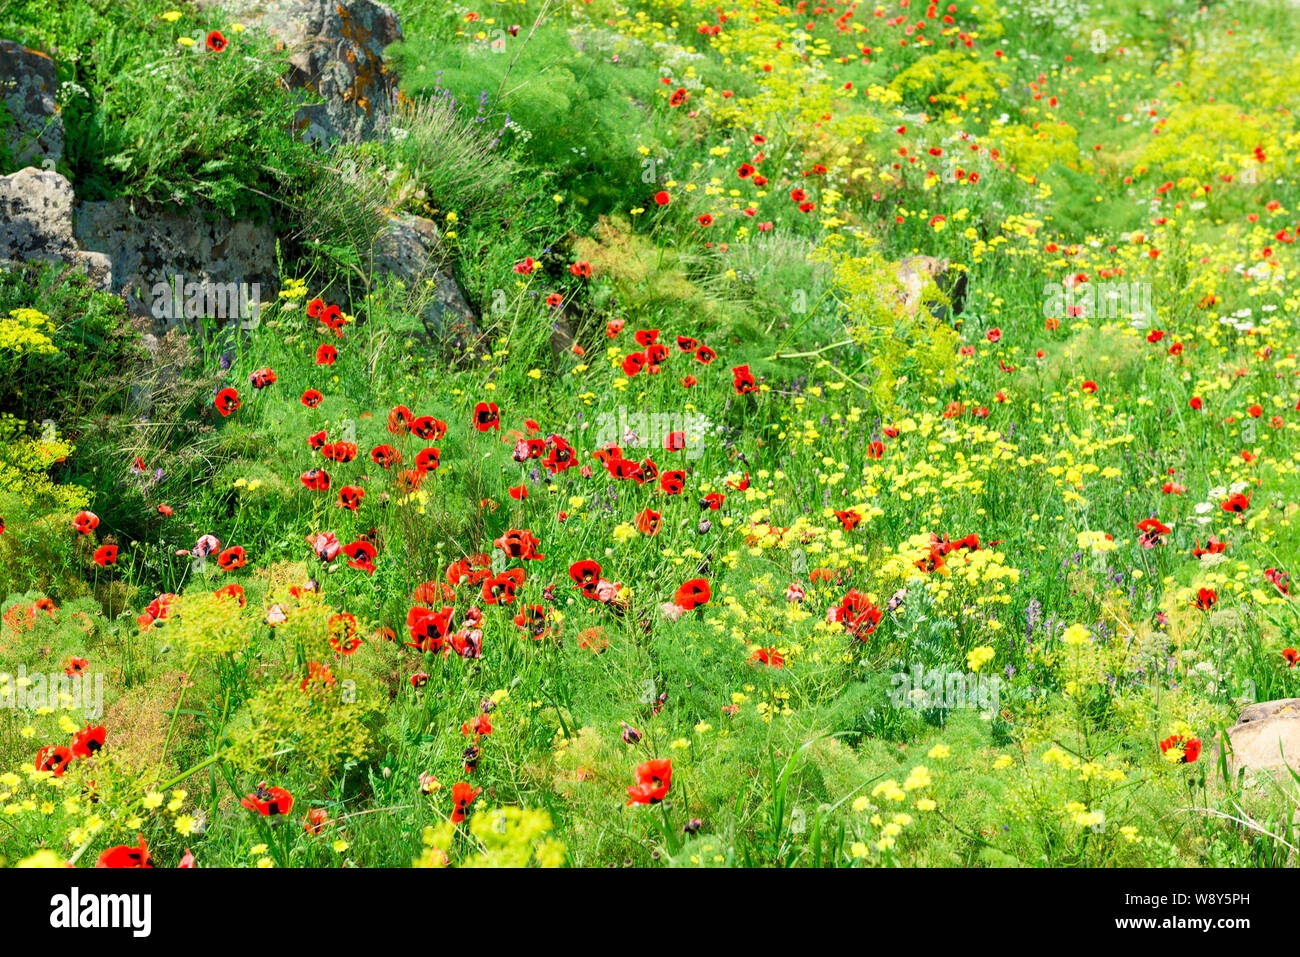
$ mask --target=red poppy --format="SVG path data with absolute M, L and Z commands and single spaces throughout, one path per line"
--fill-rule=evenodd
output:
M 622 370 L 626 376 L 631 377 L 636 375 L 644 369 L 647 364 L 647 358 L 645 354 L 640 352 L 628 354 L 623 360 L 621 366 Z
M 105 850 L 98 856 L 96 868 L 152 868 L 151 859 L 143 834 L 138 834 L 138 842 L 137 846 L 119 845 Z
M 446 436 L 448 424 L 431 416 L 421 416 L 411 421 L 409 430 L 419 438 L 434 441 L 440 441 Z
M 711 597 L 711 590 L 707 580 L 698 577 L 687 581 L 676 592 L 674 598 L 674 604 L 688 611 L 707 604 Z
M 100 566 L 107 567 L 116 565 L 118 554 L 118 549 L 116 545 L 106 544 L 100 546 L 95 552 L 93 556 L 93 561 Z
M 523 585 L 525 578 L 525 573 L 523 569 L 508 569 L 495 576 L 485 579 L 482 584 L 481 594 L 484 601 L 490 604 L 512 604 L 515 598 L 517 590 Z
M 399 405 L 390 411 L 388 418 L 388 430 L 395 435 L 403 435 L 409 432 L 414 417 L 410 410 L 404 405 Z
M 78 758 L 90 758 L 104 746 L 106 735 L 106 729 L 102 726 L 92 727 L 88 722 L 86 727 L 74 736 L 71 746 L 71 753 Z
M 1250 497 L 1239 493 L 1234 493 L 1227 498 L 1221 503 L 1221 507 L 1225 512 L 1238 513 L 1243 513 L 1248 509 L 1250 502 Z
M 226 387 L 217 392 L 214 399 L 214 404 L 218 411 L 223 417 L 227 417 L 240 407 L 240 401 L 236 390 L 230 387 Z
M 745 394 L 758 391 L 758 386 L 756 381 L 749 369 L 749 365 L 743 365 L 732 368 L 733 378 L 733 384 L 737 394 Z
M 228 42 L 224 36 L 219 32 L 214 30 L 208 33 L 206 40 L 206 46 L 208 50 L 215 52 L 221 52 L 226 49 Z
M 695 359 L 703 364 L 708 365 L 716 358 L 716 352 L 710 347 L 706 345 L 700 345 L 695 352 Z
M 654 199 L 655 203 L 661 207 L 669 204 L 671 198 L 669 192 L 661 190 L 655 194 Z
M 64 673 L 69 676 L 76 676 L 82 674 L 89 665 L 88 660 L 82 657 L 72 657 L 67 662 L 64 669 Z
M 336 361 L 338 356 L 337 347 L 327 343 L 323 343 L 317 347 L 315 354 L 315 363 L 318 365 L 332 366 Z
M 836 510 L 834 514 L 841 523 L 844 529 L 850 531 L 856 528 L 862 520 L 862 516 L 853 508 L 848 510 Z
M 1197 608 L 1203 611 L 1210 611 L 1217 601 L 1217 594 L 1212 589 L 1204 588 L 1199 588 L 1194 603 Z
M 256 389 L 261 390 L 276 382 L 277 378 L 275 372 L 269 368 L 265 368 L 254 372 L 250 376 L 250 383 Z
M 540 542 L 528 529 L 522 530 L 510 529 L 494 541 L 495 545 L 507 554 L 508 558 L 541 560 L 546 557 L 537 551 Z
M 784 667 L 784 661 L 783 657 L 775 647 L 770 648 L 760 648 L 754 651 L 750 659 L 750 663 L 760 663 L 775 668 L 779 669 Z
M 1281 653 L 1284 660 L 1287 664 L 1289 668 L 1295 668 L 1300 662 L 1300 651 L 1294 648 L 1286 648 Z
M 448 569 L 446 577 L 449 584 L 453 586 L 463 584 L 476 585 L 492 576 L 490 559 L 487 555 L 479 554 L 461 559 L 451 564 Z
M 547 610 L 544 606 L 536 605 L 525 605 L 513 619 L 515 624 L 529 637 L 535 640 L 539 640 L 551 634 L 553 630 L 558 631 L 558 627 L 554 627 Z
M 217 563 L 220 568 L 227 571 L 234 570 L 243 567 L 246 561 L 246 556 L 245 549 L 239 546 L 233 546 L 225 549 L 218 556 Z
M 643 534 L 651 536 L 658 534 L 661 526 L 662 513 L 648 508 L 646 508 L 637 516 L 636 525 L 637 530 Z
M 424 607 L 416 606 L 409 610 L 407 618 L 407 627 L 412 639 L 406 645 L 419 651 L 436 653 L 442 650 L 443 645 L 450 628 L 455 609 L 451 606 L 444 606 L 438 613 Z
M 312 450 L 319 450 L 325 447 L 328 442 L 328 434 L 324 429 L 311 434 L 307 438 L 307 443 Z
M 72 752 L 69 748 L 61 746 L 45 746 L 37 753 L 35 761 L 35 770 L 51 772 L 55 777 L 61 777 L 73 758 Z
M 436 470 L 439 466 L 440 462 L 440 450 L 436 447 L 428 447 L 421 450 L 417 455 L 413 463 L 417 471 L 421 473 L 425 473 Z
M 527 486 L 525 485 L 509 488 L 509 495 L 516 500 L 522 500 L 526 499 L 528 495 Z
M 246 596 L 243 587 L 237 583 L 231 583 L 218 589 L 214 592 L 214 596 L 219 598 L 228 597 L 234 598 L 238 603 L 241 608 L 246 606 Z
M 686 474 L 684 471 L 676 470 L 663 473 L 660 477 L 660 486 L 667 493 L 671 495 L 676 495 L 681 493 L 685 486 Z
M 701 509 L 714 510 L 719 510 L 725 501 L 725 495 L 722 493 L 709 493 L 702 498 L 700 502 Z
M 395 447 L 385 444 L 374 447 L 371 452 L 371 460 L 384 469 L 390 469 L 396 464 L 400 464 L 402 459 L 399 451 Z
M 355 617 L 348 612 L 341 612 L 332 616 L 327 623 L 327 632 L 329 644 L 337 652 L 343 655 L 350 655 L 364 642 L 359 633 L 359 626 Z
M 628 806 L 639 804 L 655 804 L 660 802 L 667 796 L 670 786 L 672 772 L 671 759 L 655 759 L 642 764 L 636 768 L 636 785 L 628 788 L 629 797 Z
M 299 477 L 302 483 L 308 490 L 325 491 L 329 489 L 331 480 L 329 475 L 324 469 L 314 468 L 306 471 Z
M 476 788 L 465 782 L 459 782 L 452 786 L 451 793 L 453 804 L 453 812 L 450 819 L 452 823 L 459 824 L 465 820 L 472 805 L 482 791 L 482 787 Z
M 245 796 L 241 801 L 241 805 L 250 810 L 255 810 L 263 816 L 268 817 L 290 814 L 293 803 L 293 797 L 286 789 L 276 786 L 269 788 L 265 782 L 260 782 L 255 791 Z
M 322 454 L 326 459 L 345 464 L 351 462 L 356 456 L 358 450 L 356 443 L 344 441 L 338 441 L 323 447 Z
M 73 526 L 76 531 L 81 534 L 90 534 L 99 524 L 99 518 L 94 513 L 87 511 L 81 511 L 73 518 Z
M 474 408 L 473 425 L 478 431 L 485 432 L 491 429 L 500 430 L 499 410 L 495 402 L 478 402 Z
M 355 486 L 345 486 L 340 489 L 339 493 L 338 506 L 355 512 L 366 494 L 362 488 Z
M 324 396 L 318 390 L 312 389 L 306 389 L 301 396 L 301 401 L 304 406 L 314 409 L 323 401 Z
M 348 567 L 365 571 L 368 575 L 373 575 L 376 569 L 374 562 L 377 552 L 375 545 L 365 540 L 357 540 L 343 547 L 342 552 L 347 558 Z

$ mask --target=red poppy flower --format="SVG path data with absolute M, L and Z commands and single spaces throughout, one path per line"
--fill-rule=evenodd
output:
M 706 345 L 700 345 L 695 352 L 695 359 L 703 364 L 708 365 L 716 358 L 716 352 L 710 347 Z
M 844 529 L 848 531 L 852 531 L 860 524 L 862 517 L 857 511 L 853 509 L 847 510 L 836 510 L 834 514 L 841 523 Z
M 76 531 L 81 534 L 90 534 L 99 524 L 99 518 L 94 513 L 87 511 L 81 511 L 73 518 L 73 526 Z
M 55 777 L 61 777 L 74 756 L 69 748 L 61 746 L 45 746 L 37 753 L 35 763 L 36 770 L 52 772 Z
M 651 536 L 655 535 L 659 532 L 661 525 L 662 513 L 648 508 L 645 508 L 638 516 L 636 522 L 636 529 L 643 534 Z
M 269 788 L 265 782 L 260 782 L 255 791 L 245 796 L 241 801 L 241 805 L 250 810 L 254 810 L 266 817 L 285 815 L 290 813 L 293 803 L 293 797 L 286 789 L 276 786 Z
M 366 494 L 362 488 L 355 486 L 345 486 L 340 489 L 339 493 L 338 506 L 355 512 Z
M 661 207 L 669 204 L 671 198 L 669 193 L 666 191 L 660 191 L 655 194 L 654 199 L 655 203 Z
M 1286 648 L 1281 653 L 1284 660 L 1287 664 L 1289 668 L 1295 668 L 1300 662 L 1300 651 L 1294 648 Z
M 90 758 L 104 746 L 106 735 L 106 729 L 102 726 L 92 727 L 88 722 L 86 727 L 74 736 L 71 747 L 72 754 L 78 758 Z
M 688 611 L 707 604 L 711 597 L 711 590 L 707 580 L 698 577 L 687 581 L 678 589 L 674 597 L 674 604 Z
M 277 378 L 275 372 L 269 368 L 265 368 L 254 372 L 250 376 L 250 383 L 256 389 L 261 390 L 276 382 Z
M 756 381 L 749 369 L 749 365 L 743 365 L 732 368 L 734 389 L 739 394 L 745 394 L 758 391 L 758 386 Z
M 732 488 L 739 491 L 746 491 L 750 486 L 750 479 L 749 474 L 747 471 L 744 475 L 743 479 L 738 482 L 727 481 L 727 485 Z
M 396 464 L 400 464 L 401 460 L 401 454 L 396 448 L 390 445 L 385 444 L 374 447 L 371 452 L 371 458 L 374 463 L 385 469 L 390 469 Z
M 64 673 L 69 676 L 76 676 L 82 674 L 89 665 L 88 660 L 82 657 L 72 657 L 67 662 L 64 669 Z
M 310 490 L 321 491 L 325 491 L 329 489 L 331 480 L 329 475 L 325 470 L 317 468 L 312 468 L 301 474 L 300 479 L 303 485 Z
M 539 605 L 524 606 L 514 618 L 514 623 L 524 632 L 526 636 L 538 641 L 552 633 L 553 625 L 546 608 Z
M 635 376 L 644 369 L 647 364 L 647 356 L 643 353 L 638 352 L 628 354 L 623 360 L 621 366 L 623 373 L 629 377 Z
M 436 447 L 427 447 L 418 453 L 413 463 L 417 471 L 424 473 L 436 470 L 439 466 L 440 460 L 440 450 Z
M 754 651 L 750 659 L 750 663 L 760 663 L 775 668 L 779 669 L 784 667 L 784 661 L 783 657 L 775 647 L 770 648 L 760 648 Z
M 339 441 L 323 447 L 322 454 L 326 459 L 345 464 L 351 462 L 356 456 L 358 450 L 355 442 Z
M 671 495 L 680 494 L 683 490 L 685 485 L 686 475 L 684 471 L 677 470 L 663 473 L 660 477 L 660 486 L 667 493 Z
M 235 389 L 230 387 L 226 387 L 217 392 L 214 400 L 214 404 L 218 411 L 223 417 L 227 417 L 240 407 L 240 401 L 237 393 Z
M 636 768 L 636 785 L 628 788 L 629 797 L 628 806 L 639 804 L 655 804 L 661 802 L 667 795 L 670 787 L 672 768 L 670 759 L 658 759 L 645 762 Z
M 422 652 L 431 652 L 436 653 L 442 650 L 443 645 L 450 628 L 454 611 L 453 606 L 444 606 L 438 613 L 424 607 L 416 606 L 408 610 L 407 625 L 412 640 L 405 644 Z
M 1186 763 L 1193 763 L 1198 759 L 1202 749 L 1202 741 L 1198 738 L 1192 738 L 1187 741 L 1184 746 L 1184 754 L 1183 761 Z
M 702 510 L 719 510 L 725 501 L 725 495 L 721 493 L 710 493 L 702 498 L 700 502 L 700 506 Z
M 329 643 L 334 650 L 343 655 L 350 655 L 363 643 L 356 618 L 348 612 L 340 612 L 332 616 L 327 623 L 327 632 Z
M 1096 382 L 1092 380 L 1087 380 L 1083 382 L 1081 387 L 1083 392 L 1087 394 L 1093 394 L 1098 390 L 1098 386 Z
M 613 338 L 619 336 L 625 325 L 625 320 L 621 319 L 612 319 L 607 321 L 606 328 L 606 334 L 608 338 Z
M 301 396 L 301 402 L 304 406 L 314 409 L 323 401 L 324 396 L 318 390 L 312 389 L 306 389 Z
M 365 540 L 357 540 L 343 547 L 342 552 L 348 559 L 347 563 L 349 567 L 363 571 L 372 576 L 376 569 L 374 562 L 377 552 L 375 545 Z
M 243 587 L 237 583 L 231 583 L 218 589 L 214 592 L 214 596 L 219 598 L 228 597 L 234 598 L 241 608 L 246 606 L 246 596 Z
M 208 33 L 206 40 L 206 46 L 208 50 L 215 52 L 221 52 L 226 49 L 228 42 L 224 36 L 219 32 L 214 30 Z
M 317 347 L 315 354 L 315 364 L 320 365 L 332 366 L 336 362 L 338 355 L 336 347 L 327 343 L 323 343 Z
M 96 868 L 152 868 L 151 859 L 143 834 L 138 834 L 138 842 L 136 846 L 120 845 L 105 850 L 98 856 Z
M 405 405 L 399 405 L 391 410 L 388 416 L 388 430 L 395 435 L 403 435 L 409 433 L 414 417 L 410 410 Z
M 569 270 L 572 275 L 582 278 L 589 278 L 592 274 L 592 269 L 590 263 L 580 259 L 569 266 Z
M 546 557 L 537 551 L 540 542 L 528 529 L 522 530 L 510 529 L 494 541 L 495 545 L 507 554 L 508 558 L 541 560 Z
M 448 428 L 447 423 L 430 416 L 421 416 L 411 421 L 409 430 L 419 438 L 434 441 L 440 441 L 445 437 Z
M 523 585 L 525 578 L 525 571 L 521 568 L 506 570 L 495 576 L 485 579 L 482 584 L 481 594 L 484 601 L 490 604 L 511 604 L 515 599 L 517 590 Z
M 321 298 L 317 297 L 309 301 L 306 311 L 309 318 L 319 318 L 323 313 L 325 309 L 325 303 Z
M 485 432 L 491 429 L 500 430 L 499 410 L 495 402 L 478 402 L 474 408 L 473 425 L 479 432 Z
M 116 565 L 118 554 L 118 549 L 116 545 L 106 544 L 101 546 L 94 552 L 93 561 L 100 566 L 107 567 Z
M 580 587 L 592 585 L 599 580 L 602 568 L 600 564 L 592 560 L 582 560 L 572 564 L 569 569 L 570 578 Z
M 528 495 L 527 486 L 525 485 L 509 488 L 509 495 L 516 500 L 522 500 L 526 499 Z
M 1205 588 L 1199 588 L 1194 603 L 1197 608 L 1203 611 L 1210 611 L 1217 601 L 1217 593 L 1211 589 Z
M 243 567 L 246 561 L 246 556 L 245 549 L 239 546 L 232 546 L 222 551 L 219 555 L 217 561 L 218 566 L 224 570 L 229 571 Z
M 492 575 L 490 558 L 486 555 L 479 554 L 458 560 L 449 566 L 446 577 L 449 584 L 455 586 L 462 584 L 477 585 Z
M 1234 493 L 1227 498 L 1221 503 L 1221 507 L 1225 512 L 1238 513 L 1243 513 L 1248 509 L 1250 502 L 1250 497 L 1239 493 Z
M 450 819 L 452 823 L 459 824 L 465 820 L 472 805 L 482 791 L 482 787 L 476 788 L 465 782 L 459 782 L 452 786 L 451 793 L 453 804 L 453 812 Z

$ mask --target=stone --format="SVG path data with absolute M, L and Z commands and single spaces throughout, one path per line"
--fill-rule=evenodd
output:
M 0 260 L 19 262 L 39 261 L 68 263 L 85 272 L 98 288 L 106 290 L 113 284 L 109 257 L 78 248 L 73 229 L 73 190 L 68 180 L 56 171 L 27 168 L 0 178 Z
M 402 214 L 389 219 L 375 240 L 374 265 L 376 278 L 396 278 L 405 284 L 429 336 L 438 341 L 463 346 L 480 336 L 476 318 L 461 288 L 447 265 L 448 257 L 437 226 L 433 221 L 411 214 Z
M 1279 773 L 1287 778 L 1286 765 L 1300 772 L 1300 698 L 1288 698 L 1256 703 L 1246 708 L 1239 717 L 1237 722 L 1227 733 L 1233 753 L 1229 756 L 1229 770 L 1234 774 L 1241 768 L 1256 772 Z
M 152 316 L 163 330 L 185 316 L 167 315 L 179 277 L 182 293 L 190 284 L 212 290 L 219 308 L 204 314 L 220 320 L 249 319 L 248 310 L 239 311 L 240 294 L 256 295 L 259 301 L 270 302 L 278 289 L 275 227 L 270 223 L 260 224 L 247 219 L 234 220 L 201 205 L 183 211 L 120 199 L 76 203 L 74 234 L 84 247 L 104 254 L 112 264 L 112 291 L 124 295 L 131 313 Z M 233 286 L 233 299 L 226 295 Z
M 403 37 L 397 16 L 387 5 L 369 0 L 197 0 L 200 9 L 222 9 L 231 19 L 272 36 L 289 54 L 291 69 L 286 79 L 291 88 L 311 90 L 325 101 L 302 106 L 296 119 L 304 140 L 321 145 L 338 140 L 357 143 L 373 137 L 386 121 L 387 114 L 398 94 L 396 77 L 383 60 L 383 49 Z
M 928 279 L 932 279 L 939 290 L 950 299 L 952 316 L 959 316 L 963 309 L 967 286 L 967 277 L 965 271 L 952 269 L 949 260 L 923 255 L 901 260 L 896 267 L 896 275 L 899 286 L 899 296 L 909 316 L 915 316 L 922 305 L 922 295 Z M 930 313 L 940 321 L 949 321 L 950 309 L 941 302 L 933 302 L 929 304 Z
M 54 63 L 47 55 L 9 40 L 0 39 L 0 102 L 13 122 L 0 121 L 4 136 L 4 152 L 9 156 L 11 169 L 19 169 L 30 166 L 52 169 L 63 159 L 64 131 L 57 101 L 58 83 Z

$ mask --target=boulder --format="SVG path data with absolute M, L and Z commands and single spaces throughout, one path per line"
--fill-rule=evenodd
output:
M 400 280 L 410 292 L 413 307 L 419 314 L 426 331 L 435 340 L 464 346 L 479 336 L 475 315 L 447 264 L 448 257 L 437 226 L 432 220 L 410 214 L 403 214 L 389 219 L 375 240 L 374 265 L 376 278 L 394 278 Z
M 396 77 L 384 62 L 382 50 L 403 37 L 398 18 L 390 8 L 373 0 L 197 0 L 198 7 L 207 10 L 218 8 L 247 27 L 264 31 L 289 53 L 291 70 L 286 79 L 292 88 L 309 90 L 321 96 L 323 103 L 304 105 L 296 115 L 303 139 L 321 145 L 337 140 L 356 142 L 370 138 L 385 124 L 387 112 L 398 94 Z
M 1286 765 L 1300 772 L 1300 697 L 1256 703 L 1246 708 L 1240 715 L 1236 724 L 1227 732 L 1232 752 L 1229 758 L 1229 770 L 1234 773 L 1241 768 L 1257 772 L 1279 773 L 1287 778 Z
M 111 264 L 107 256 L 81 249 L 77 245 L 73 225 L 73 191 L 68 179 L 54 171 L 28 167 L 0 178 L 0 261 L 33 261 L 66 262 L 85 272 L 98 288 L 106 290 L 112 287 Z
M 176 299 L 188 300 L 196 287 L 213 305 L 201 314 L 220 320 L 249 319 L 252 312 L 241 305 L 246 301 L 271 301 L 278 287 L 276 264 L 276 233 L 272 224 L 259 224 L 247 219 L 233 220 L 200 205 L 183 212 L 121 198 L 107 201 L 80 202 L 75 206 L 75 235 L 82 245 L 105 255 L 112 265 L 112 290 L 124 296 L 132 313 L 151 316 L 161 329 L 172 327 L 188 316 L 176 308 Z
M 64 131 L 57 101 L 58 82 L 53 61 L 44 53 L 27 48 L 13 41 L 0 39 L 0 107 L 7 111 L 12 122 L 0 122 L 3 133 L 4 154 L 9 156 L 11 168 L 18 169 L 29 166 L 51 169 L 63 159 Z

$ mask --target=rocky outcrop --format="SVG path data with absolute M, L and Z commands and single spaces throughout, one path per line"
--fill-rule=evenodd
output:
M 411 292 L 413 305 L 418 311 L 427 333 L 437 340 L 464 344 L 479 336 L 475 317 L 460 287 L 447 265 L 448 257 L 435 222 L 422 217 L 406 214 L 391 218 L 375 242 L 375 266 L 376 278 L 395 278 L 401 280 Z
M 397 96 L 397 79 L 383 60 L 383 49 L 403 37 L 398 18 L 390 8 L 373 0 L 197 0 L 200 9 L 220 9 L 249 28 L 263 30 L 288 52 L 292 72 L 285 78 L 291 87 L 317 93 L 325 102 L 303 106 L 296 116 L 304 139 L 321 145 L 339 139 L 355 142 L 369 138 L 385 124 L 387 112 Z
M 1228 763 L 1231 774 L 1242 768 L 1254 772 L 1278 773 L 1287 777 L 1287 765 L 1300 772 L 1300 697 L 1256 703 L 1246 708 L 1240 715 L 1236 724 L 1227 732 L 1231 747 Z
M 78 248 L 73 229 L 73 190 L 68 180 L 57 172 L 28 167 L 0 179 L 0 261 L 29 261 L 68 262 L 85 272 L 98 288 L 106 290 L 112 287 L 112 268 L 107 256 Z
M 28 48 L 9 40 L 0 39 L 0 103 L 9 116 L 10 123 L 0 117 L 4 149 L 13 170 L 28 166 L 51 169 L 63 158 L 64 132 L 57 102 L 58 85 L 54 63 L 46 54 Z
M 198 206 L 182 212 L 117 199 L 109 201 L 81 202 L 75 206 L 75 236 L 85 248 L 101 252 L 112 264 L 112 290 L 125 296 L 133 314 L 150 315 L 164 327 L 186 316 L 174 314 L 172 289 L 197 286 L 220 294 L 223 304 L 211 318 L 224 320 L 248 318 L 239 305 L 239 291 L 260 294 L 261 301 L 272 301 L 278 286 L 276 270 L 276 232 L 272 224 L 259 225 L 247 219 L 235 220 Z M 231 285 L 237 288 L 234 298 L 224 295 Z

